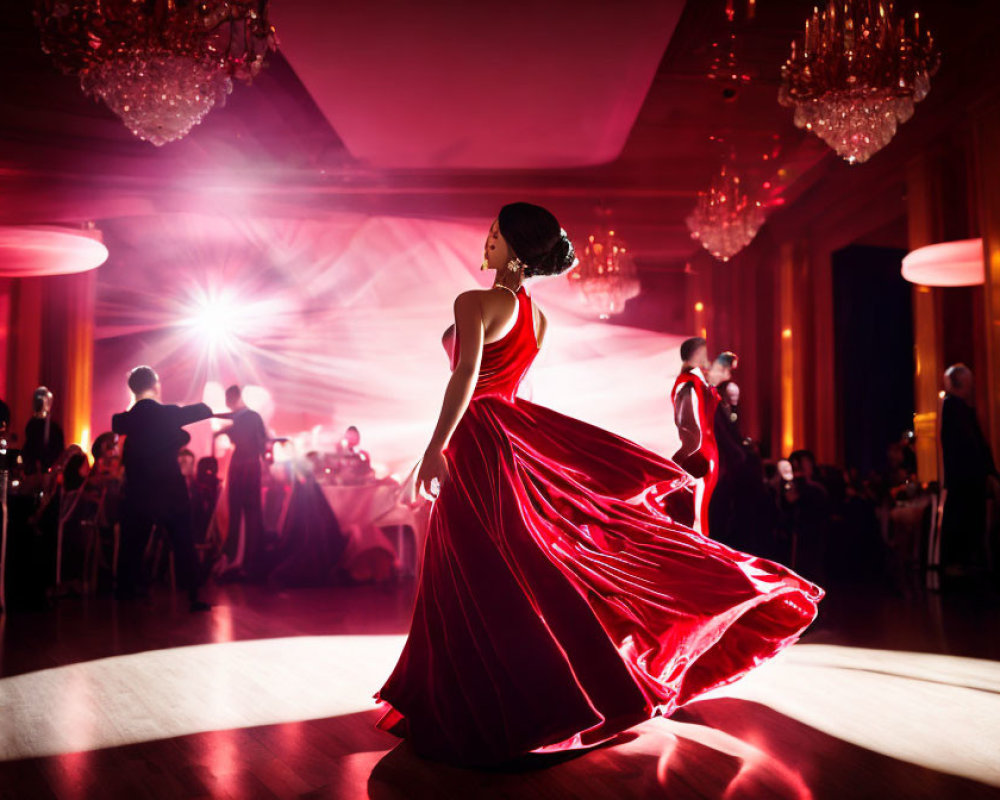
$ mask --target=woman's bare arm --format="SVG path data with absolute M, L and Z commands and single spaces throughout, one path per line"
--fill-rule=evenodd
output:
M 465 292 L 457 297 L 454 305 L 455 327 L 459 342 L 458 360 L 447 385 L 441 410 L 437 424 L 424 456 L 416 481 L 416 490 L 429 495 L 431 481 L 436 477 L 440 485 L 447 478 L 447 465 L 443 453 L 468 406 L 478 378 L 484 339 L 484 325 L 480 301 L 474 292 Z
M 446 448 L 455 429 L 468 406 L 478 377 L 484 340 L 484 326 L 480 301 L 473 292 L 465 292 L 456 298 L 454 306 L 456 332 L 460 347 L 457 363 L 448 382 L 439 419 L 429 446 L 440 450 Z

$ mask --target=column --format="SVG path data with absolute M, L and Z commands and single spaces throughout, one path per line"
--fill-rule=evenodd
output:
M 983 295 L 983 324 L 985 344 L 985 365 L 977 379 L 986 384 L 984 392 L 979 395 L 986 399 L 986 406 L 979 411 L 995 457 L 1000 456 L 1000 97 L 994 96 L 973 111 L 974 182 L 979 203 L 979 228 L 983 239 L 984 251 L 985 279 Z
M 777 284 L 779 375 L 779 403 L 778 407 L 779 423 L 776 427 L 777 441 L 773 452 L 776 457 L 786 456 L 793 450 L 806 446 L 804 439 L 804 394 L 807 389 L 804 378 L 806 338 L 802 278 L 805 265 L 801 246 L 795 242 L 784 242 L 780 245 L 777 269 Z
M 807 361 L 810 367 L 811 380 L 809 409 L 811 413 L 809 440 L 808 445 L 815 453 L 820 463 L 841 463 L 838 442 L 837 388 L 836 379 L 836 360 L 834 336 L 834 319 L 832 255 L 828 248 L 824 247 L 810 251 L 808 262 L 809 279 L 807 283 L 809 302 L 808 323 L 811 329 L 812 346 Z
M 23 278 L 10 280 L 10 324 L 7 354 L 7 401 L 11 409 L 11 427 L 18 437 L 18 447 L 22 445 L 24 429 L 32 413 L 31 405 L 32 393 L 39 384 L 42 349 L 42 307 L 43 291 L 41 278 Z
M 701 336 L 708 339 L 712 328 L 711 321 L 716 312 L 712 288 L 714 265 L 712 257 L 706 253 L 699 252 L 693 256 L 687 265 L 690 269 L 686 282 L 687 290 L 686 317 L 687 327 L 686 336 Z
M 942 359 L 941 314 L 940 290 L 925 286 L 914 286 L 912 295 L 915 373 L 914 382 L 914 430 L 916 434 L 915 447 L 918 465 L 918 476 L 921 481 L 933 481 L 939 478 L 939 440 L 938 423 L 939 395 L 944 364 Z M 943 221 L 942 196 L 940 175 L 932 155 L 924 153 L 908 163 L 906 169 L 908 241 L 911 250 L 941 241 Z
M 44 302 L 46 331 L 44 336 L 43 371 L 55 396 L 53 416 L 62 423 L 67 443 L 78 443 L 88 452 L 92 440 L 91 421 L 94 339 L 94 326 L 97 270 L 82 273 L 48 277 Z

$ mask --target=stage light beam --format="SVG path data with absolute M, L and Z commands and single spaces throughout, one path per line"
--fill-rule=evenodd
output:
M 231 350 L 238 346 L 243 332 L 248 321 L 247 305 L 238 303 L 231 295 L 220 295 L 213 298 L 208 296 L 199 299 L 191 316 L 186 320 L 186 324 L 193 329 L 194 333 L 207 344 L 210 350 L 224 349 Z

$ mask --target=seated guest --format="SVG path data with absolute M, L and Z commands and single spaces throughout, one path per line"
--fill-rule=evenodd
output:
M 112 429 L 125 437 L 123 460 L 125 479 L 122 540 L 119 567 L 119 596 L 125 598 L 135 595 L 140 588 L 142 557 L 153 526 L 161 527 L 171 539 L 179 583 L 187 590 L 191 612 L 208 610 L 210 606 L 199 599 L 199 572 L 193 536 L 190 500 L 177 458 L 178 450 L 189 442 L 190 436 L 182 427 L 212 417 L 212 411 L 204 402 L 182 407 L 160 403 L 161 389 L 159 377 L 150 366 L 139 366 L 131 371 L 127 384 L 137 400 L 130 410 L 113 416 Z
M 33 415 L 26 425 L 22 453 L 25 475 L 47 472 L 53 465 L 64 450 L 64 435 L 62 429 L 51 417 L 51 410 L 53 402 L 53 395 L 46 387 L 40 386 L 35 390 L 32 401 Z
M 793 452 L 789 457 L 793 470 L 792 488 L 785 494 L 795 546 L 795 568 L 805 577 L 820 582 L 825 579 L 824 571 L 830 513 L 829 495 L 827 489 L 819 482 L 815 457 L 811 451 L 803 449 Z
M 365 451 L 360 449 L 360 433 L 357 427 L 351 426 L 346 429 L 344 436 L 338 444 L 334 472 L 337 482 L 344 485 L 354 485 L 366 483 L 373 478 L 373 470 L 371 466 L 369 454 Z
M 58 526 L 61 542 L 61 558 L 59 576 L 62 583 L 81 590 L 87 578 L 85 570 L 88 542 L 99 507 L 99 496 L 94 485 L 88 481 L 91 472 L 88 459 L 82 451 L 74 451 L 66 460 L 62 469 L 60 485 L 57 491 L 59 513 Z
M 90 474 L 90 465 L 88 460 L 82 452 L 74 452 L 67 460 L 62 473 L 62 484 L 67 492 L 74 492 L 84 487 Z
M 123 478 L 120 455 L 118 435 L 109 431 L 101 434 L 94 441 L 91 451 L 94 460 L 89 480 L 98 496 L 98 508 L 95 518 L 101 555 L 100 561 L 107 569 L 106 575 L 111 575 L 114 553 L 114 530 L 120 519 Z
M 178 451 L 177 457 L 179 466 L 187 487 L 189 494 L 195 481 L 196 467 L 196 458 L 194 453 L 190 449 L 185 447 Z
M 119 439 L 118 435 L 109 431 L 100 434 L 94 441 L 91 447 L 91 452 L 94 462 L 95 467 L 100 464 L 109 470 L 120 461 L 118 447 L 119 443 Z

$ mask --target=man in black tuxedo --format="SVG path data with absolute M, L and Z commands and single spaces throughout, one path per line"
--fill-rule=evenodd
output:
M 142 558 L 153 526 L 157 525 L 168 534 L 173 548 L 178 582 L 188 593 L 191 611 L 205 611 L 211 607 L 198 598 L 200 576 L 194 544 L 191 505 L 186 483 L 178 462 L 178 451 L 190 441 L 190 436 L 182 427 L 214 415 L 210 407 L 203 403 L 184 406 L 162 404 L 159 378 L 151 367 L 139 366 L 131 371 L 127 384 L 137 400 L 130 410 L 112 416 L 112 430 L 125 438 L 122 459 L 125 475 L 122 515 L 122 540 L 119 560 L 117 593 L 120 598 L 134 597 L 140 589 Z

